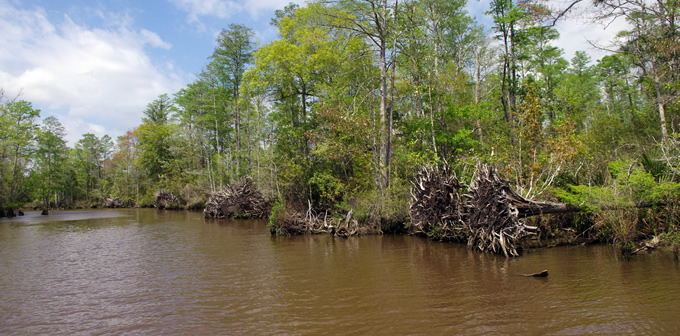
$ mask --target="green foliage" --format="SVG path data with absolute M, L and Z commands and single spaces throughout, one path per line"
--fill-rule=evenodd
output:
M 56 117 L 50 116 L 43 121 L 43 126 L 38 130 L 36 160 L 39 167 L 37 173 L 40 177 L 42 181 L 38 187 L 40 192 L 35 199 L 42 199 L 42 208 L 49 208 L 51 204 L 58 208 L 58 199 L 56 195 L 53 204 L 51 200 L 53 195 L 59 193 L 63 194 L 66 190 L 64 184 L 66 169 L 65 163 L 68 155 L 65 138 L 66 133 L 64 128 Z
M 151 191 L 151 189 L 147 189 L 148 190 L 144 193 L 138 196 L 139 199 L 136 206 L 144 208 L 149 208 L 154 207 L 155 201 L 155 192 Z
M 346 193 L 346 186 L 337 178 L 327 172 L 322 171 L 320 172 L 315 172 L 309 181 L 312 197 L 315 202 L 315 208 L 322 211 L 325 210 L 332 209 L 342 201 Z
M 89 133 L 84 135 L 77 143 L 73 152 L 74 156 L 73 160 L 77 163 L 75 174 L 78 180 L 77 183 L 81 188 L 79 191 L 79 196 L 84 198 L 87 202 L 100 200 L 106 196 L 102 194 L 101 186 L 103 174 L 104 162 L 110 157 L 113 146 L 113 142 L 107 134 L 100 138 L 93 134 Z
M 382 232 L 387 233 L 404 232 L 407 228 L 409 215 L 408 212 L 411 196 L 409 191 L 411 186 L 408 181 L 400 179 L 394 179 L 388 189 L 385 189 L 381 194 L 378 190 L 373 190 L 359 194 L 347 203 L 354 205 L 355 215 L 361 222 L 371 225 L 378 224 Z
M 167 123 L 169 119 L 170 113 L 175 109 L 171 101 L 171 100 L 167 94 L 161 94 L 157 99 L 152 102 L 148 104 L 144 114 L 146 117 L 142 119 L 146 123 L 151 123 L 157 125 L 161 125 Z
M 401 231 L 408 217 L 410 179 L 421 166 L 448 162 L 462 179 L 469 182 L 479 163 L 494 163 L 517 191 L 530 198 L 556 197 L 590 211 L 571 225 L 580 230 L 593 223 L 602 240 L 617 242 L 624 252 L 637 237 L 659 232 L 677 236 L 680 165 L 679 135 L 663 135 L 662 124 L 673 130 L 680 124 L 677 25 L 658 24 L 677 14 L 677 4 L 633 1 L 624 9 L 609 0 L 598 2 L 598 7 L 614 9 L 628 18 L 630 30 L 619 35 L 619 51 L 594 61 L 581 51 L 568 63 L 554 43 L 560 34 L 545 24 L 552 15 L 543 2 L 492 0 L 489 9 L 499 46 L 489 41 L 490 35 L 467 14 L 465 1 L 419 0 L 395 3 L 354 1 L 320 2 L 289 6 L 275 13 L 272 23 L 281 37 L 257 48 L 252 29 L 232 23 L 217 36 L 215 49 L 197 78 L 174 95 L 162 94 L 146 106 L 141 125 L 113 142 L 108 136 L 83 135 L 73 148 L 66 147 L 62 126 L 51 117 L 38 124 L 39 111 L 25 101 L 0 99 L 0 204 L 93 204 L 107 195 L 135 200 L 139 206 L 153 205 L 155 192 L 164 189 L 185 200 L 188 208 L 201 209 L 207 194 L 242 176 L 252 176 L 265 193 L 277 198 L 268 227 L 276 234 L 286 234 L 283 223 L 310 206 L 312 211 L 338 218 L 352 210 L 361 223 L 386 232 Z M 667 206 L 635 211 L 624 207 L 661 201 Z M 436 237 L 442 233 L 434 229 L 429 235 Z M 662 3 L 669 11 L 656 11 Z
M 34 142 L 37 135 L 38 126 L 35 119 L 40 116 L 40 111 L 33 108 L 31 103 L 23 100 L 13 100 L 5 101 L 0 89 L 0 206 L 5 203 L 28 202 L 30 192 L 28 188 L 30 181 L 27 177 L 30 170 L 31 157 L 34 147 Z
M 275 199 L 272 208 L 271 213 L 268 224 L 268 227 L 271 233 L 279 236 L 283 236 L 288 234 L 282 229 L 283 225 L 284 216 L 286 212 L 286 205 L 284 199 L 280 197 Z
M 640 165 L 635 162 L 628 162 L 617 160 L 609 163 L 609 169 L 612 180 L 610 185 L 601 186 L 569 185 L 568 189 L 554 188 L 553 192 L 565 203 L 582 206 L 592 211 L 597 211 L 603 208 L 612 207 L 630 207 L 643 202 L 659 201 L 677 198 L 680 193 L 680 183 L 656 178 L 651 174 L 642 169 Z

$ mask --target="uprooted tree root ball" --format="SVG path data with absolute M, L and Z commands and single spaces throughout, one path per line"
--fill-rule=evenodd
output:
M 175 209 L 180 209 L 180 203 L 178 198 L 173 194 L 169 192 L 161 191 L 156 194 L 155 201 L 155 206 L 159 209 L 168 209 L 168 210 L 172 209 L 177 210 Z
M 529 235 L 535 234 L 538 229 L 524 224 L 520 218 L 543 212 L 556 212 L 565 206 L 558 204 L 526 200 L 511 189 L 508 182 L 501 179 L 491 166 L 482 166 L 477 171 L 475 180 L 468 188 L 468 194 L 461 196 L 461 190 L 467 187 L 459 182 L 448 166 L 441 168 L 424 168 L 414 177 L 412 193 L 413 198 L 410 207 L 413 233 L 426 235 L 432 239 L 466 241 L 469 248 L 503 254 L 507 257 L 517 256 L 517 241 Z
M 506 257 L 513 256 L 518 256 L 517 247 L 517 241 L 527 236 L 535 234 L 539 228 L 531 226 L 526 226 L 520 219 L 520 210 L 529 206 L 532 202 L 525 199 L 511 189 L 508 182 L 500 178 L 493 167 L 483 166 L 476 171 L 476 178 L 469 188 L 469 194 L 465 196 L 467 202 L 465 207 L 467 215 L 466 225 L 468 234 L 468 248 L 484 251 L 491 251 L 495 253 L 503 253 Z
M 271 210 L 271 202 L 266 200 L 250 178 L 236 182 L 225 188 L 224 190 L 212 193 L 208 201 L 205 206 L 204 213 L 205 218 L 267 218 Z
M 460 196 L 459 190 L 465 187 L 456 177 L 448 166 L 444 166 L 441 170 L 436 167 L 424 168 L 415 175 L 411 192 L 412 200 L 409 210 L 413 233 L 425 235 L 432 239 L 462 241 L 466 236 L 464 229 L 464 213 L 463 202 Z
M 104 201 L 103 207 L 106 208 L 123 208 L 124 206 L 124 202 L 118 197 L 109 197 L 111 198 L 106 198 Z

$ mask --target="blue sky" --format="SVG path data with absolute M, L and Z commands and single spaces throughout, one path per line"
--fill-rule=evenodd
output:
M 66 128 L 68 144 L 73 145 L 84 133 L 107 134 L 114 138 L 139 125 L 146 105 L 162 93 L 173 94 L 190 82 L 206 63 L 213 50 L 217 34 L 231 23 L 243 24 L 254 29 L 263 44 L 277 37 L 277 30 L 269 24 L 275 10 L 285 7 L 291 0 L 21 0 L 0 0 L 0 86 L 9 98 L 21 93 L 21 99 L 33 102 L 34 107 L 42 110 L 41 117 L 56 116 Z M 596 60 L 603 53 L 590 49 L 585 38 L 602 42 L 611 38 L 619 28 L 614 24 L 606 30 L 583 19 L 573 18 L 558 25 L 562 37 L 557 45 L 565 49 L 565 57 L 570 60 L 575 50 L 587 50 Z M 481 14 L 488 9 L 489 0 L 471 0 L 468 5 L 469 11 L 488 27 L 490 20 Z M 552 0 L 558 7 L 560 0 Z

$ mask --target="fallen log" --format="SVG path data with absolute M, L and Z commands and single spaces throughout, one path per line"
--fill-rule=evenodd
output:
M 572 211 L 574 207 L 557 203 L 528 200 L 518 194 L 510 187 L 509 182 L 501 179 L 494 168 L 490 166 L 480 166 L 475 174 L 475 178 L 470 186 L 466 186 L 457 179 L 447 164 L 441 168 L 433 167 L 424 168 L 415 175 L 411 190 L 412 200 L 409 210 L 412 233 L 425 235 L 432 239 L 466 241 L 469 248 L 485 252 L 501 253 L 508 257 L 518 256 L 517 242 L 523 238 L 537 233 L 539 228 L 525 225 L 521 218 L 544 213 L 555 213 Z M 461 196 L 464 189 L 469 191 Z
M 542 271 L 537 273 L 527 274 L 523 274 L 523 276 L 528 277 L 546 277 L 549 275 L 548 270 L 544 270 Z
M 347 214 L 344 219 L 341 219 L 338 224 L 337 228 L 334 228 L 334 233 L 333 231 L 335 237 L 347 238 L 348 237 L 357 235 L 358 225 L 358 221 L 353 218 L 353 210 L 350 210 Z
M 354 212 L 351 208 L 347 213 L 339 213 L 333 214 L 328 211 L 321 213 L 315 212 L 312 208 L 311 202 L 308 201 L 308 208 L 304 215 L 300 212 L 290 209 L 286 209 L 281 212 L 274 215 L 270 219 L 269 228 L 272 235 L 286 236 L 290 235 L 319 234 L 325 233 L 330 234 L 337 238 L 346 238 L 352 236 L 356 236 L 370 234 L 382 234 L 381 228 L 374 226 L 360 226 L 358 220 L 354 217 Z

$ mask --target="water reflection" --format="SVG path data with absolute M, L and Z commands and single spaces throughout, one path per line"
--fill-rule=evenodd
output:
M 263 221 L 205 221 L 200 213 L 129 209 L 79 212 L 51 217 L 28 216 L 0 222 L 0 334 L 294 334 L 298 335 L 341 334 L 357 335 L 416 334 L 679 334 L 680 324 L 676 318 L 680 271 L 670 255 L 656 252 L 637 256 L 630 262 L 619 262 L 615 249 L 604 246 L 556 248 L 530 251 L 521 258 L 511 259 L 468 251 L 463 245 L 434 242 L 409 236 L 373 236 L 338 240 L 328 236 L 271 237 Z M 520 275 L 549 269 L 549 278 L 528 278 Z

